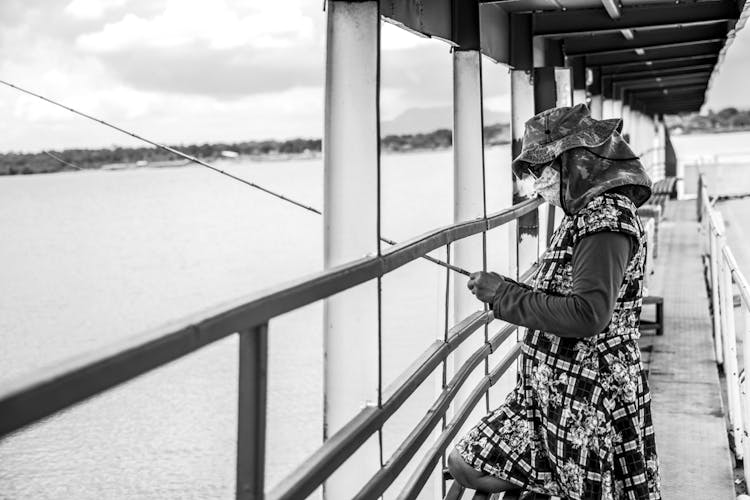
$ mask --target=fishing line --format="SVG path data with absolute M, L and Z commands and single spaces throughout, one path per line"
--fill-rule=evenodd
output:
M 84 170 L 83 168 L 65 160 L 50 152 L 46 151 L 42 151 L 42 153 L 50 157 L 64 165 L 78 170 Z
M 4 85 L 39 99 L 85 118 L 103 125 L 180 157 L 259 190 L 298 207 L 319 215 L 323 215 L 321 211 L 313 207 L 278 193 L 252 182 L 229 173 L 193 156 L 166 145 L 154 141 L 93 116 L 70 107 L 31 91 L 0 79 L 0 83 Z M 466 276 L 470 276 L 470 272 L 464 269 L 424 254 L 422 258 Z M 391 245 L 397 245 L 396 241 L 380 236 L 382 241 Z M 55 157 L 46 152 L 49 156 Z

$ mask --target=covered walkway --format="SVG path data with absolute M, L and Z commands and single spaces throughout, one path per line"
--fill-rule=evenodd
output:
M 676 499 L 714 500 L 735 498 L 731 457 L 729 448 L 718 372 L 714 357 L 709 302 L 704 281 L 695 205 L 694 201 L 672 201 L 667 203 L 665 214 L 660 227 L 659 257 L 655 262 L 655 272 L 650 281 L 649 294 L 664 296 L 665 333 L 662 337 L 644 335 L 641 347 L 644 352 L 644 360 L 649 362 L 655 427 L 660 458 L 663 498 L 667 500 Z

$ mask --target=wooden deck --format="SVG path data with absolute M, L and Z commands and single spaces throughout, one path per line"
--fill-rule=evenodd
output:
M 643 336 L 641 347 L 650 370 L 649 379 L 653 397 L 652 407 L 661 468 L 662 491 L 664 500 L 689 498 L 696 500 L 717 500 L 734 498 L 732 462 L 728 443 L 719 377 L 713 351 L 712 330 L 702 266 L 694 201 L 671 201 L 666 204 L 665 216 L 660 228 L 659 257 L 654 263 L 654 272 L 649 285 L 649 294 L 664 296 L 665 332 L 663 336 Z

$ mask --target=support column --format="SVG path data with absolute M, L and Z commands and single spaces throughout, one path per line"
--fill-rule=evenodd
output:
M 588 89 L 590 96 L 590 104 L 589 106 L 592 117 L 598 120 L 603 119 L 604 115 L 603 107 L 604 103 L 604 99 L 602 95 L 600 70 L 597 66 L 593 68 L 590 68 L 591 74 L 590 84 Z
M 379 140 L 378 136 L 379 6 L 378 1 L 353 1 L 329 0 L 327 8 L 327 36 L 324 141 L 324 265 L 330 268 L 377 251 Z M 327 299 L 324 304 L 324 439 L 328 439 L 365 406 L 378 404 L 379 395 L 378 338 L 378 305 L 377 282 L 372 281 Z M 377 437 L 371 439 L 326 481 L 324 488 L 325 499 L 349 499 L 380 466 Z
M 573 92 L 572 105 L 582 104 L 587 104 L 586 79 L 586 69 L 584 57 L 574 57 L 569 60 L 568 65 L 572 72 L 572 84 Z
M 655 163 L 657 167 L 657 174 L 659 179 L 663 179 L 666 175 L 666 127 L 662 117 L 656 117 L 655 128 L 656 131 L 654 141 L 655 149 L 654 153 Z M 683 187 L 681 178 L 677 182 L 677 190 L 678 194 Z
M 623 136 L 627 136 L 629 144 L 632 130 L 632 119 L 630 107 L 627 103 L 623 103 L 621 109 L 620 115 L 623 121 L 623 128 L 622 132 Z
M 511 65 L 515 68 L 511 73 L 511 116 L 512 158 L 516 157 L 521 153 L 525 122 L 535 115 L 534 98 L 534 60 L 544 58 L 542 39 L 532 40 L 532 16 L 528 14 L 511 14 Z M 539 249 L 539 211 L 534 211 L 517 219 L 517 248 L 516 277 L 527 270 L 536 259 Z M 513 195 L 515 204 L 521 202 L 531 194 L 530 186 L 513 179 L 514 183 Z

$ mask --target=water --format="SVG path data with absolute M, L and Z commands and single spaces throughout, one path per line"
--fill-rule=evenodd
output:
M 64 173 L 38 176 L 0 177 L 0 274 L 0 382 L 19 377 L 57 361 L 81 354 L 237 297 L 242 297 L 322 268 L 321 218 L 198 167 L 106 172 Z M 236 340 L 231 337 L 0 442 L 0 499 L 102 499 L 234 498 L 236 424 Z M 321 443 L 321 305 L 314 304 L 271 322 L 267 483 L 274 486 Z M 384 279 L 384 383 L 388 384 L 443 331 L 444 270 L 418 260 Z M 452 221 L 450 151 L 383 156 L 383 233 L 396 241 Z M 218 166 L 317 207 L 322 207 L 322 163 L 318 160 L 265 163 L 225 163 Z M 750 179 L 741 156 L 750 134 L 673 137 L 681 159 L 687 163 L 722 152 L 734 152 L 738 164 L 711 170 L 703 166 L 713 192 L 750 192 Z M 721 203 L 729 225 L 729 239 L 741 264 L 750 274 L 748 199 Z M 386 427 L 384 442 L 387 457 L 412 426 L 432 396 L 429 382 Z M 509 156 L 508 148 L 493 148 L 487 152 L 488 202 L 490 213 L 505 206 L 491 188 L 505 182 L 501 171 Z M 508 257 L 496 243 L 489 254 L 490 268 L 504 269 Z M 687 190 L 694 191 L 697 166 L 686 168 Z
M 679 158 L 685 165 L 685 193 L 696 193 L 698 173 L 703 173 L 711 196 L 744 193 L 750 193 L 750 132 L 737 132 L 735 133 L 677 136 L 672 139 Z M 721 201 L 716 206 L 724 215 L 727 226 L 727 237 L 740 266 L 744 271 L 746 276 L 750 276 L 750 221 L 746 215 L 750 209 L 750 198 Z
M 0 343 L 0 382 L 18 378 L 55 362 L 90 351 L 210 307 L 322 269 L 322 218 L 284 203 L 198 166 L 109 172 L 82 172 L 0 178 Z M 230 337 L 0 442 L 0 499 L 233 498 L 235 470 L 237 343 Z M 314 304 L 270 322 L 267 484 L 273 485 L 321 444 L 322 360 L 321 304 Z M 443 331 L 444 270 L 422 260 L 398 270 L 384 280 L 384 383 L 388 384 Z M 452 222 L 450 151 L 383 156 L 383 233 L 396 241 Z M 305 161 L 223 163 L 220 167 L 315 206 L 322 207 L 322 161 Z M 401 412 L 386 429 L 385 446 L 389 453 L 403 439 L 433 394 L 427 383 L 410 404 L 412 411 Z M 501 182 L 501 167 L 510 160 L 507 147 L 488 150 L 487 173 L 490 186 Z M 491 195 L 488 200 L 490 211 L 502 209 L 502 201 Z M 508 257 L 499 252 L 490 259 L 500 265 Z

